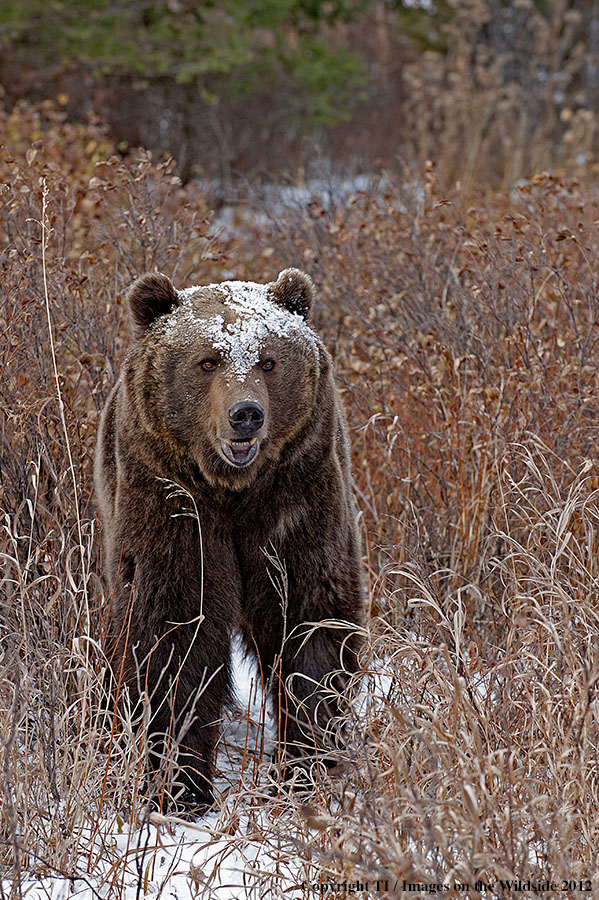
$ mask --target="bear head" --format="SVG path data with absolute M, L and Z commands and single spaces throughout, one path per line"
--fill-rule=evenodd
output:
M 268 461 L 276 463 L 307 425 L 315 407 L 319 374 L 324 348 L 308 323 L 314 292 L 310 277 L 296 269 L 286 269 L 269 285 L 235 280 L 177 291 L 167 277 L 156 272 L 141 277 L 130 288 L 128 299 L 136 342 L 133 393 L 142 420 L 200 470 L 201 475 L 210 485 L 238 489 L 248 486 Z

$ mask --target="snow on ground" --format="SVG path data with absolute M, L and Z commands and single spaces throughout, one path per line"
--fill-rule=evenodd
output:
M 264 705 L 259 676 L 253 661 L 244 657 L 239 641 L 233 651 L 236 704 L 226 718 L 217 764 L 218 776 L 214 785 L 221 796 L 220 808 L 194 823 L 152 812 L 144 825 L 131 827 L 116 814 L 98 823 L 81 858 L 73 860 L 70 869 L 82 875 L 75 879 L 52 876 L 24 878 L 20 895 L 28 900 L 100 900 L 137 900 L 154 897 L 175 900 L 202 898 L 221 900 L 310 897 L 310 888 L 302 888 L 302 882 L 315 880 L 298 847 L 308 835 L 284 797 L 276 804 L 276 790 L 267 790 L 266 765 L 255 760 L 269 759 L 275 744 L 274 718 L 270 707 Z M 393 660 L 380 661 L 364 677 L 354 711 L 359 718 L 366 715 L 368 703 L 385 701 L 394 688 Z M 265 803 L 256 798 L 255 781 L 263 784 Z M 90 858 L 98 861 L 85 876 Z M 10 893 L 10 884 L 3 882 L 4 893 Z
M 302 862 L 283 832 L 297 831 L 281 803 L 276 829 L 264 809 L 252 804 L 247 792 L 239 788 L 245 767 L 249 780 L 255 775 L 252 750 L 257 749 L 262 756 L 260 745 L 262 730 L 258 724 L 265 720 L 265 758 L 269 755 L 273 744 L 272 712 L 264 706 L 258 676 L 252 661 L 244 659 L 240 646 L 236 643 L 233 654 L 237 705 L 229 714 L 223 730 L 226 737 L 218 757 L 216 789 L 226 796 L 221 808 L 194 823 L 153 813 L 142 827 L 131 828 L 116 816 L 111 820 L 101 821 L 93 837 L 90 830 L 89 858 L 96 854 L 100 859 L 90 875 L 75 879 L 52 876 L 24 879 L 20 895 L 28 900 L 96 900 L 102 898 L 133 900 L 143 897 L 158 897 L 179 900 L 200 897 L 230 899 L 287 896 L 296 884 L 301 898 Z M 83 859 L 73 862 L 72 869 L 80 873 L 86 872 L 88 855 Z M 3 882 L 4 893 L 10 893 L 10 884 Z

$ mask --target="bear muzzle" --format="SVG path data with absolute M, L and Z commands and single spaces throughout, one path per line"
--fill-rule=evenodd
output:
M 235 433 L 235 437 L 221 440 L 221 448 L 227 461 L 238 467 L 246 466 L 254 460 L 257 455 L 260 444 L 258 434 L 264 425 L 265 413 L 261 404 L 253 400 L 247 399 L 236 403 L 228 410 L 227 417 L 230 426 Z

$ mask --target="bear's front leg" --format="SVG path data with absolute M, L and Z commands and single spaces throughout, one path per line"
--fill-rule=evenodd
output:
M 316 564 L 308 571 L 297 560 L 294 568 L 293 552 L 289 551 L 287 596 L 281 599 L 265 588 L 259 600 L 255 598 L 246 615 L 246 643 L 257 653 L 262 676 L 269 683 L 276 719 L 279 744 L 286 759 L 323 759 L 339 745 L 338 721 L 347 710 L 343 693 L 350 677 L 358 668 L 357 654 L 361 643 L 361 596 L 358 564 L 350 559 L 334 573 Z M 323 623 L 336 620 L 338 625 Z
M 304 620 L 292 627 L 286 640 L 273 683 L 272 694 L 275 708 L 278 712 L 279 739 L 288 759 L 309 758 L 334 760 L 334 751 L 342 745 L 340 727 L 342 719 L 347 710 L 344 694 L 349 678 L 358 669 L 357 654 L 360 643 L 357 633 L 341 623 L 333 627 L 321 624 L 317 615 L 312 618 L 308 614 Z
M 143 712 L 149 752 L 151 792 L 159 799 L 172 777 L 172 794 L 176 798 L 183 787 L 183 802 L 206 808 L 212 803 L 213 766 L 222 708 L 231 695 L 230 648 L 233 623 L 235 616 L 234 590 L 228 582 L 221 584 L 214 576 L 217 566 L 204 567 L 200 565 L 194 542 L 189 539 L 189 525 L 183 518 L 164 524 L 177 530 L 151 554 L 137 554 L 137 562 L 130 565 L 132 582 L 117 580 L 110 620 L 109 655 L 116 685 L 126 685 L 138 717 Z M 122 554 L 124 559 L 136 559 L 131 552 Z
M 165 622 L 164 635 L 152 647 L 146 669 L 150 716 L 148 739 L 153 770 L 165 774 L 164 765 L 175 762 L 172 792 L 179 803 L 206 808 L 213 803 L 212 782 L 216 748 L 223 706 L 230 698 L 231 690 L 229 630 L 224 622 L 207 615 L 202 621 L 174 626 Z M 183 788 L 182 796 L 178 791 L 179 786 Z

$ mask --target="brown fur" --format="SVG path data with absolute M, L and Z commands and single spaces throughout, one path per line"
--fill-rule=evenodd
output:
M 205 333 L 204 321 L 222 315 L 226 326 L 238 314 L 222 303 L 227 288 L 211 285 L 181 296 L 163 275 L 146 275 L 133 284 L 128 297 L 136 340 L 105 408 L 99 433 L 95 475 L 97 497 L 102 517 L 107 577 L 112 590 L 109 653 L 134 698 L 147 689 L 154 714 L 152 730 L 158 749 L 169 734 L 178 746 L 178 759 L 185 787 L 200 804 L 211 801 L 212 764 L 222 706 L 231 697 L 230 648 L 233 631 L 238 628 L 249 650 L 257 654 L 263 678 L 268 679 L 280 654 L 280 679 L 273 678 L 272 697 L 282 721 L 281 737 L 294 754 L 325 748 L 324 728 L 339 710 L 321 688 L 328 676 L 343 664 L 348 671 L 356 670 L 357 629 L 316 628 L 309 637 L 302 623 L 338 619 L 358 625 L 361 620 L 359 540 L 353 499 L 347 436 L 328 351 L 298 316 L 308 317 L 314 289 L 307 275 L 288 269 L 268 289 L 268 300 L 295 314 L 296 332 L 292 337 L 273 332 L 261 337 L 256 362 L 236 375 L 226 354 Z M 239 401 L 262 407 L 265 421 L 257 433 L 258 455 L 248 465 L 235 466 L 224 456 L 234 436 L 228 414 Z M 280 598 L 272 582 L 264 549 L 275 549 L 284 564 L 288 579 L 286 623 Z M 190 496 L 173 498 L 162 478 L 181 486 Z M 195 503 L 201 528 L 193 516 L 176 514 Z M 215 369 L 205 372 L 206 360 L 215 362 Z

